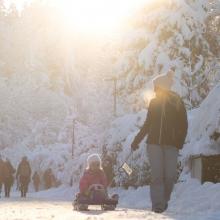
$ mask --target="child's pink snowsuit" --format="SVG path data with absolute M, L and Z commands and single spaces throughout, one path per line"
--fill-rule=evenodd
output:
M 86 193 L 86 192 L 91 185 L 96 184 L 100 184 L 107 188 L 107 179 L 105 174 L 103 170 L 99 170 L 96 172 L 92 172 L 90 169 L 86 169 L 81 179 L 80 180 L 80 193 Z

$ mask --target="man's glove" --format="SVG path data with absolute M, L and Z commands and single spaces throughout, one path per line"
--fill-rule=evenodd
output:
M 131 145 L 131 149 L 134 151 L 138 149 L 139 148 L 138 144 L 137 144 L 133 142 Z

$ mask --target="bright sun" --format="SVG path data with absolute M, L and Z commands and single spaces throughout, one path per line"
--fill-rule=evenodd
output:
M 120 27 L 124 20 L 133 13 L 145 2 L 150 0 L 53 0 L 56 4 L 62 11 L 65 17 L 66 22 L 76 28 L 80 31 L 85 32 L 102 32 L 104 33 L 109 32 L 109 33 L 115 30 Z
M 51 4 L 59 8 L 61 12 L 64 19 L 65 24 L 72 28 L 81 32 L 90 33 L 110 33 L 117 30 L 126 20 L 130 16 L 138 10 L 144 3 L 148 3 L 156 0 L 41 0 Z M 16 4 L 19 9 L 22 9 L 22 6 L 26 3 L 30 3 L 34 0 L 3 0 L 8 4 L 12 3 Z

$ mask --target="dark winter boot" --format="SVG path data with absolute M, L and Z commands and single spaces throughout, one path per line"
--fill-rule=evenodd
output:
M 78 210 L 81 211 L 88 211 L 88 205 L 86 204 L 78 204 Z
M 110 210 L 115 210 L 116 206 L 117 205 L 109 205 L 103 204 L 105 205 L 101 205 L 101 209 L 107 211 L 107 210 L 112 211 Z
M 166 203 L 164 208 L 163 209 L 159 208 L 152 209 L 153 212 L 158 213 L 162 213 L 167 210 L 168 206 L 168 204 Z

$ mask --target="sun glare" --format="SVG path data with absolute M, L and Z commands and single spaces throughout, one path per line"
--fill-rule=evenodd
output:
M 66 24 L 70 25 L 80 31 L 85 32 L 103 32 L 103 33 L 115 31 L 119 28 L 126 19 L 128 17 L 138 9 L 143 3 L 148 0 L 56 0 L 56 4 L 61 10 L 65 18 Z
M 117 30 L 125 23 L 127 18 L 137 11 L 143 4 L 148 3 L 155 0 L 42 0 L 42 1 L 53 5 L 58 8 L 61 13 L 65 23 L 68 27 L 81 32 L 90 33 L 110 33 Z M 20 11 L 25 4 L 30 3 L 34 0 L 5 0 L 6 5 L 15 4 Z
M 148 90 L 144 92 L 143 95 L 144 100 L 147 105 L 149 105 L 149 104 L 152 98 L 153 99 L 155 96 L 155 94 L 153 90 Z

